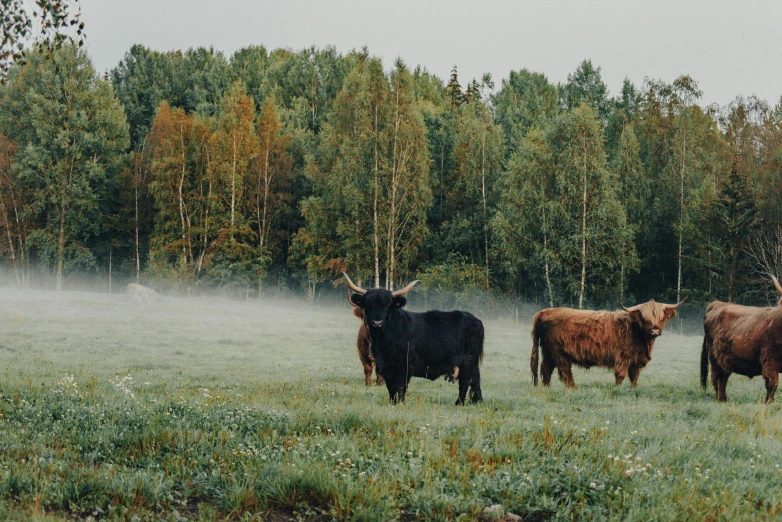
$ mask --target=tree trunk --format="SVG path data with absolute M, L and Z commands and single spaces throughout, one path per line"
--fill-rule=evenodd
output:
M 267 217 L 268 199 L 270 191 L 270 186 L 272 178 L 272 173 L 270 173 L 269 167 L 270 135 L 267 130 L 266 141 L 266 150 L 264 160 L 263 175 L 264 179 L 263 202 L 261 221 L 259 228 L 260 236 L 259 246 L 261 256 L 263 256 L 267 231 Z M 261 281 L 259 277 L 259 296 L 262 291 Z
M 584 144 L 583 148 L 584 158 L 583 189 L 583 193 L 582 228 L 581 268 L 581 276 L 579 298 L 579 309 L 583 309 L 583 301 L 585 289 L 586 271 L 586 226 L 587 204 L 587 156 L 586 133 L 584 136 Z
M 678 249 L 678 263 L 677 286 L 677 302 L 681 302 L 682 273 L 683 257 L 683 233 L 684 211 L 684 193 L 685 175 L 686 141 L 687 134 L 686 119 L 684 125 L 684 135 L 682 143 L 682 153 L 680 169 L 680 219 L 679 226 Z M 680 335 L 683 332 L 683 326 L 681 316 L 679 316 Z
M 552 285 L 550 277 L 548 256 L 547 249 L 547 233 L 544 233 L 544 246 L 545 268 L 545 275 L 547 286 L 549 293 L 549 303 L 551 308 L 555 307 L 554 306 L 553 292 Z
M 14 268 L 14 272 L 17 283 L 21 288 L 21 281 L 19 272 L 19 268 L 17 264 L 14 244 L 11 231 L 11 225 L 8 216 L 7 209 L 5 204 L 4 197 L 0 196 L 0 210 L 2 214 L 5 226 L 7 239 L 8 240 L 9 250 L 11 261 Z
M 140 214 L 139 210 L 140 188 L 143 182 L 144 177 L 142 173 L 142 168 L 138 165 L 140 159 L 136 158 L 135 166 L 134 187 L 134 204 L 135 208 L 134 215 L 135 222 L 134 253 L 136 269 L 136 282 L 138 283 L 140 275 Z M 137 151 L 143 158 L 146 144 L 146 136 L 142 143 L 140 151 Z
M 235 210 L 236 194 L 236 159 L 237 155 L 236 134 L 234 131 L 233 136 L 232 163 L 231 188 L 231 203 L 230 236 L 230 240 L 233 241 L 234 239 Z
M 23 231 L 16 202 L 10 180 L 8 178 L 9 188 L 9 194 L 11 198 L 11 203 L 13 207 L 14 217 L 16 225 L 16 232 L 18 245 L 19 259 L 19 263 L 21 267 L 21 280 L 22 288 L 29 288 L 29 267 L 26 261 L 25 255 L 24 238 L 24 231 Z
M 61 292 L 62 286 L 64 253 L 65 240 L 64 236 L 65 234 L 65 214 L 66 210 L 64 196 L 61 201 L 60 212 L 59 234 L 58 237 L 57 263 L 56 276 L 56 290 Z
M 180 125 L 180 140 L 182 156 L 182 166 L 178 189 L 178 197 L 180 218 L 182 231 L 181 230 L 182 240 L 182 268 L 184 274 L 187 269 L 187 231 L 184 208 L 183 186 L 186 173 L 186 161 L 183 130 L 181 123 Z
M 206 201 L 206 208 L 204 216 L 203 235 L 202 249 L 198 261 L 196 270 L 198 274 L 202 270 L 206 252 L 208 245 L 208 227 L 209 205 L 211 200 L 212 186 L 212 176 L 209 174 L 208 191 Z M 207 148 L 207 166 L 209 163 L 209 153 Z M 206 169 L 209 169 L 208 165 Z
M 485 286 L 488 291 L 490 284 L 488 236 L 488 223 L 487 208 L 486 185 L 485 180 L 486 176 L 485 167 L 486 130 L 486 122 L 484 118 L 484 122 L 483 134 L 481 144 L 481 151 L 482 155 L 481 160 L 481 188 L 483 211 L 483 229 L 484 235 L 485 265 L 486 277 Z
M 400 165 L 398 158 L 398 135 L 400 119 L 399 110 L 399 93 L 397 89 L 396 98 L 396 111 L 394 125 L 394 134 L 392 154 L 391 185 L 391 196 L 389 216 L 388 239 L 388 261 L 386 281 L 386 289 L 393 291 L 394 287 L 395 250 L 396 216 L 396 203 L 398 172 Z
M 138 284 L 140 272 L 139 231 L 139 189 L 137 185 L 134 188 L 135 216 L 135 236 L 134 241 L 136 272 L 136 281 Z
M 375 268 L 374 272 L 375 280 L 375 288 L 380 288 L 379 265 L 379 246 L 378 223 L 378 202 L 379 182 L 378 178 L 379 174 L 379 159 L 378 142 L 379 138 L 378 133 L 378 108 L 376 104 L 374 112 L 374 131 L 375 135 L 374 150 L 374 158 L 375 162 L 374 169 L 374 192 L 373 215 L 374 247 Z

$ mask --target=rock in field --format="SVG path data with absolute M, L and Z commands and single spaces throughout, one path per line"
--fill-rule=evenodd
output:
M 161 296 L 154 290 L 148 287 L 135 283 L 131 283 L 127 285 L 127 292 L 129 296 L 134 302 L 143 303 L 147 303 L 160 300 Z

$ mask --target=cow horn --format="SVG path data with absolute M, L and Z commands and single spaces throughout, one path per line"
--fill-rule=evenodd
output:
M 356 286 L 345 272 L 342 272 L 343 275 L 350 289 L 359 294 L 366 294 L 368 290 Z
M 352 307 L 357 308 L 358 306 L 351 300 L 350 295 L 351 295 L 349 289 L 347 293 L 349 303 L 350 303 Z
M 637 305 L 629 308 L 627 308 L 620 304 L 621 308 L 627 312 L 629 313 L 634 311 L 637 309 Z
M 776 277 L 772 275 L 771 277 L 774 284 L 778 292 L 782 295 L 782 287 L 780 284 L 780 283 Z
M 415 285 L 420 282 L 419 280 L 415 280 L 403 288 L 392 292 L 392 296 L 403 296 L 405 295 L 412 290 Z
M 676 309 L 688 299 L 688 296 L 687 296 L 675 305 L 671 305 L 667 304 L 665 305 L 667 308 L 671 308 Z

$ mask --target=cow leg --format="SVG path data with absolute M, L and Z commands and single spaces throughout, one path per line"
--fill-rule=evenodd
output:
M 566 388 L 575 388 L 575 384 L 571 369 L 571 365 L 569 361 L 565 360 L 561 360 L 557 366 L 557 369 L 560 380 L 565 384 Z
M 641 372 L 641 368 L 637 366 L 630 366 L 628 370 L 628 375 L 630 379 L 632 386 L 636 387 Z
M 628 366 L 621 363 L 617 363 L 614 367 L 615 382 L 617 386 L 620 386 L 623 382 L 625 378 L 628 374 Z
M 377 372 L 377 368 L 375 368 L 376 382 L 376 386 L 379 386 L 384 384 L 384 378 Z
M 459 395 L 455 405 L 464 405 L 465 400 L 467 393 L 468 388 L 471 382 L 471 378 L 464 372 L 458 377 Z
M 779 376 L 779 372 L 776 365 L 766 363 L 763 367 L 762 372 L 766 385 L 767 395 L 765 403 L 768 404 L 774 401 L 774 397 L 778 384 Z
M 373 370 L 374 362 L 370 353 L 370 340 L 363 327 L 359 332 L 357 340 L 357 346 L 359 358 L 363 367 L 365 378 L 365 385 L 370 386 L 371 384 L 371 378 Z
M 478 367 L 474 372 L 471 380 L 470 391 L 470 399 L 473 404 L 482 401 L 482 394 L 480 386 L 480 373 Z
M 365 384 L 366 386 L 370 386 L 371 384 L 373 368 L 371 364 L 365 363 L 363 363 L 363 366 L 365 378 Z
M 541 365 L 540 370 L 542 382 L 542 386 L 550 386 L 551 378 L 554 369 L 554 365 L 550 359 L 545 356 L 544 354 Z
M 726 373 L 718 366 L 712 364 L 712 383 L 715 390 L 717 402 L 727 402 L 726 387 L 730 373 Z
M 729 376 L 729 373 L 721 377 L 720 383 L 720 387 L 718 400 L 722 402 L 727 402 L 726 388 Z
M 398 378 L 392 379 L 387 379 L 385 382 L 392 404 L 396 405 L 400 402 L 404 402 L 406 389 L 406 386 L 404 377 L 400 378 L 396 377 Z

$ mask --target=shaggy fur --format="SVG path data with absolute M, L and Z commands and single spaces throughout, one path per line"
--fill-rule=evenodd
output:
M 617 386 L 628 376 L 635 387 L 641 371 L 650 361 L 655 338 L 660 335 L 667 321 L 676 315 L 675 307 L 650 300 L 627 311 L 596 311 L 565 308 L 553 308 L 541 310 L 533 317 L 531 367 L 534 386 L 538 381 L 538 351 L 542 352 L 540 371 L 544 386 L 549 386 L 552 373 L 556 367 L 560 379 L 568 388 L 575 387 L 571 369 L 572 364 L 587 368 L 595 366 L 613 368 Z
M 458 380 L 459 394 L 456 404 L 464 404 L 469 387 L 470 400 L 474 403 L 482 400 L 479 365 L 483 355 L 484 330 L 482 322 L 469 313 L 460 311 L 414 313 L 403 310 L 406 300 L 405 296 L 393 296 L 391 291 L 381 289 L 372 289 L 363 294 L 351 294 L 351 301 L 363 311 L 365 325 L 369 331 L 371 340 L 370 349 L 375 361 L 377 373 L 384 378 L 392 403 L 403 402 L 411 377 L 422 377 L 432 380 L 444 376 L 449 380 Z
M 371 338 L 369 329 L 363 321 L 364 317 L 363 311 L 359 307 L 354 307 L 353 312 L 354 316 L 360 319 L 362 323 L 357 335 L 357 346 L 359 358 L 363 367 L 365 379 L 365 383 L 368 387 L 371 385 L 373 369 L 375 370 L 375 361 L 370 349 L 371 343 Z M 384 382 L 383 377 L 375 371 L 376 374 L 376 385 L 382 385 Z
M 782 369 L 782 298 L 776 307 L 751 307 L 717 301 L 708 304 L 704 325 L 704 338 L 701 357 L 701 385 L 705 390 L 710 364 L 713 385 L 717 400 L 721 402 L 727 401 L 726 388 L 728 379 L 733 372 L 751 378 L 758 375 L 763 375 L 767 393 L 765 403 L 773 402 L 779 378 L 779 373 Z M 772 278 L 778 291 L 782 296 L 782 288 L 776 278 Z

